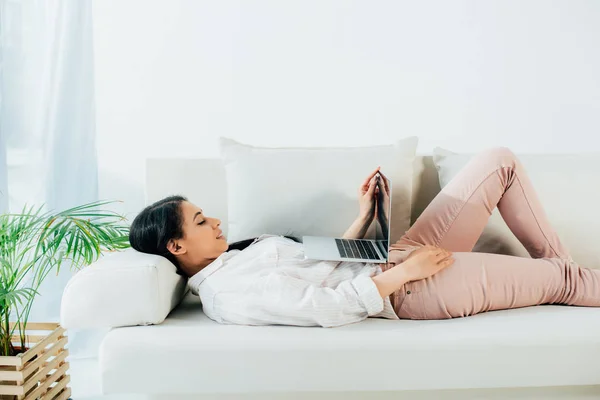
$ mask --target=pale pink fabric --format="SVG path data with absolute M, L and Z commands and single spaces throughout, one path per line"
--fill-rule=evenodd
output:
M 412 250 L 427 244 L 440 246 L 454 252 L 454 264 L 429 278 L 409 283 L 390 297 L 398 317 L 408 319 L 441 319 L 467 316 L 487 311 L 545 304 L 561 304 L 581 306 L 600 306 L 600 271 L 581 267 L 576 264 L 550 224 L 534 189 L 520 161 L 508 148 L 496 147 L 479 153 L 444 187 L 413 225 L 399 241 L 391 245 L 390 258 L 393 263 L 401 263 Z M 510 229 L 526 248 L 532 258 L 526 258 L 495 254 L 475 253 L 471 251 L 496 205 Z

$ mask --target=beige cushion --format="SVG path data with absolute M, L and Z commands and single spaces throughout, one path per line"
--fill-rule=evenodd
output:
M 310 235 L 340 236 L 358 215 L 357 191 L 364 178 L 379 165 L 392 182 L 393 191 L 392 202 L 393 223 L 391 233 L 392 240 L 396 240 L 409 228 L 411 208 L 413 165 L 418 140 L 414 136 L 397 141 L 392 145 L 365 147 L 315 148 L 268 148 L 245 145 L 229 139 L 221 138 L 221 151 L 227 177 L 228 207 L 228 242 L 259 236 L 264 233 L 299 236 Z
M 600 253 L 597 242 L 600 237 L 600 191 L 597 186 L 600 181 L 600 154 L 583 154 L 521 155 L 517 154 L 529 176 L 551 223 L 570 252 L 574 260 L 584 267 L 600 268 Z M 529 257 L 528 253 L 507 227 L 496 208 L 473 251 L 507 254 Z M 440 186 L 444 187 L 470 159 L 473 154 L 459 154 L 438 147 L 434 149 L 433 159 L 439 174 Z

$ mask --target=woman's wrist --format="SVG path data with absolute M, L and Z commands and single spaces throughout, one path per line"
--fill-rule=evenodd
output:
M 411 281 L 410 277 L 404 265 L 403 264 L 399 264 L 372 278 L 382 298 L 387 297 L 394 292 L 399 289 L 405 284 Z

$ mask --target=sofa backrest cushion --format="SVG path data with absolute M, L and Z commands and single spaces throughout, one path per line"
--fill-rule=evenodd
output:
M 600 154 L 589 153 L 586 154 L 516 154 L 525 169 L 538 196 L 548 219 L 575 261 L 582 267 L 600 268 L 600 253 L 597 249 L 596 238 L 600 237 L 600 213 L 597 208 L 600 203 L 600 191 L 597 186 L 600 181 Z M 530 256 L 507 226 L 496 207 L 473 251 L 513 255 L 524 257 Z M 433 161 L 439 173 L 440 187 L 445 186 L 469 160 L 473 154 L 457 153 L 439 147 L 434 149 Z
M 292 235 L 298 237 L 305 235 L 330 236 L 341 236 L 358 215 L 358 188 L 364 180 L 377 166 L 381 166 L 381 171 L 391 180 L 393 193 L 391 201 L 393 223 L 391 227 L 391 240 L 397 240 L 410 226 L 413 163 L 418 140 L 415 136 L 397 140 L 393 145 L 363 147 L 309 148 L 277 148 L 249 146 L 224 137 L 220 139 L 221 151 L 227 178 L 228 202 L 228 241 L 233 242 L 266 234 Z M 366 237 L 375 237 L 374 222 Z

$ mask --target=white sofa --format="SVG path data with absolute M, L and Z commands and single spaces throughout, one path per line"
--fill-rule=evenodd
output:
M 114 328 L 103 339 L 99 356 L 103 393 L 138 393 L 167 398 L 182 396 L 241 394 L 255 398 L 284 398 L 282 393 L 312 392 L 318 398 L 368 398 L 363 392 L 378 392 L 378 398 L 398 398 L 402 392 L 409 398 L 523 398 L 537 390 L 546 393 L 534 398 L 578 398 L 600 397 L 600 366 L 600 309 L 556 306 L 547 306 L 492 312 L 462 319 L 438 321 L 398 321 L 374 319 L 334 329 L 279 326 L 244 326 L 220 325 L 210 320 L 202 313 L 199 299 L 188 292 L 163 322 L 157 325 Z M 227 230 L 227 214 L 225 174 L 221 161 L 216 159 L 154 159 L 147 162 L 147 199 L 149 203 L 172 193 L 184 193 L 193 201 L 222 219 L 222 229 Z M 416 218 L 440 189 L 437 172 L 431 156 L 417 156 L 415 160 L 412 220 Z M 65 292 L 64 302 L 76 302 L 79 298 Z M 202 191 L 209 187 L 210 194 Z

